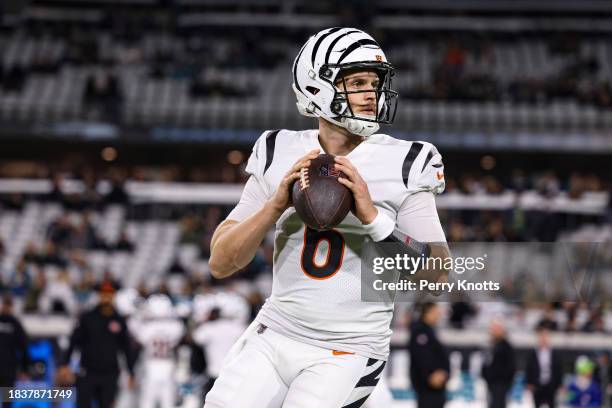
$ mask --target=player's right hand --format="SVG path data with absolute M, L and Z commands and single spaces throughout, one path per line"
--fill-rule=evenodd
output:
M 447 374 L 445 370 L 439 369 L 431 373 L 428 379 L 429 384 L 432 388 L 439 389 L 443 388 L 446 382 L 447 378 Z
M 312 159 L 316 158 L 320 153 L 320 149 L 315 149 L 298 159 L 288 172 L 284 176 L 275 192 L 274 196 L 270 199 L 269 203 L 279 216 L 288 208 L 292 205 L 291 200 L 291 188 L 294 182 L 300 178 L 300 173 L 301 169 L 309 166 Z
M 61 366 L 57 369 L 56 376 L 56 384 L 60 386 L 69 386 L 75 384 L 75 377 L 72 371 L 69 366 L 65 365 Z

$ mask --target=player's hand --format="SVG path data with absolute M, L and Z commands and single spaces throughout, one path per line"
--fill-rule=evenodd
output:
M 134 390 L 136 387 L 136 380 L 134 376 L 129 374 L 127 382 L 128 387 L 130 390 Z
M 300 170 L 310 165 L 312 159 L 316 158 L 319 155 L 320 149 L 314 149 L 309 152 L 296 161 L 289 171 L 285 174 L 278 187 L 274 195 L 269 202 L 273 209 L 277 212 L 279 216 L 288 208 L 292 205 L 291 200 L 291 187 L 295 181 L 300 178 Z
M 428 381 L 431 387 L 438 389 L 439 389 L 443 388 L 446 382 L 447 376 L 447 375 L 446 371 L 439 369 L 437 370 L 436 370 L 429 376 Z
M 340 156 L 335 156 L 335 168 L 343 172 L 346 176 L 346 178 L 342 177 L 338 178 L 339 182 L 349 188 L 353 194 L 355 205 L 355 216 L 365 225 L 372 223 L 378 214 L 378 211 L 374 205 L 369 192 L 368 186 L 360 175 L 358 171 L 346 157 Z
M 72 371 L 69 366 L 65 365 L 58 368 L 56 375 L 56 383 L 61 386 L 71 385 L 75 383 L 75 377 Z

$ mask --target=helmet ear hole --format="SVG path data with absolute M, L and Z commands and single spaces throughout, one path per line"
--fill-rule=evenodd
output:
M 312 86 L 306 86 L 306 90 L 313 95 L 315 95 L 319 93 L 320 89 Z
M 343 107 L 343 100 L 338 100 L 338 99 L 333 101 L 330 107 L 332 112 L 338 115 L 342 113 Z
M 331 80 L 331 79 L 333 75 L 333 71 L 329 68 L 325 66 L 322 66 L 319 72 L 319 76 L 322 78 L 329 80 Z

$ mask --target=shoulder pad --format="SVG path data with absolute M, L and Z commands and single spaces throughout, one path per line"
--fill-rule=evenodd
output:
M 253 149 L 246 166 L 245 171 L 250 174 L 257 177 L 262 177 L 271 164 L 274 156 L 276 137 L 281 130 L 269 130 L 262 133 L 255 143 Z
M 429 191 L 435 194 L 439 194 L 443 192 L 445 186 L 444 171 L 444 167 L 441 155 L 433 144 L 427 142 L 415 141 L 411 145 L 404 159 L 402 167 L 402 175 L 404 183 L 410 192 L 413 193 L 424 191 Z

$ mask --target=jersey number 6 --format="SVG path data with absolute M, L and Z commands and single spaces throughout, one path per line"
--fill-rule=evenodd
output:
M 341 266 L 343 261 L 345 242 L 342 234 L 335 230 L 317 231 L 305 226 L 304 239 L 304 244 L 301 257 L 301 266 L 304 273 L 310 278 L 319 280 L 328 279 L 337 273 Z M 324 241 L 328 242 L 327 254 L 323 263 L 317 263 L 315 259 L 320 245 Z

